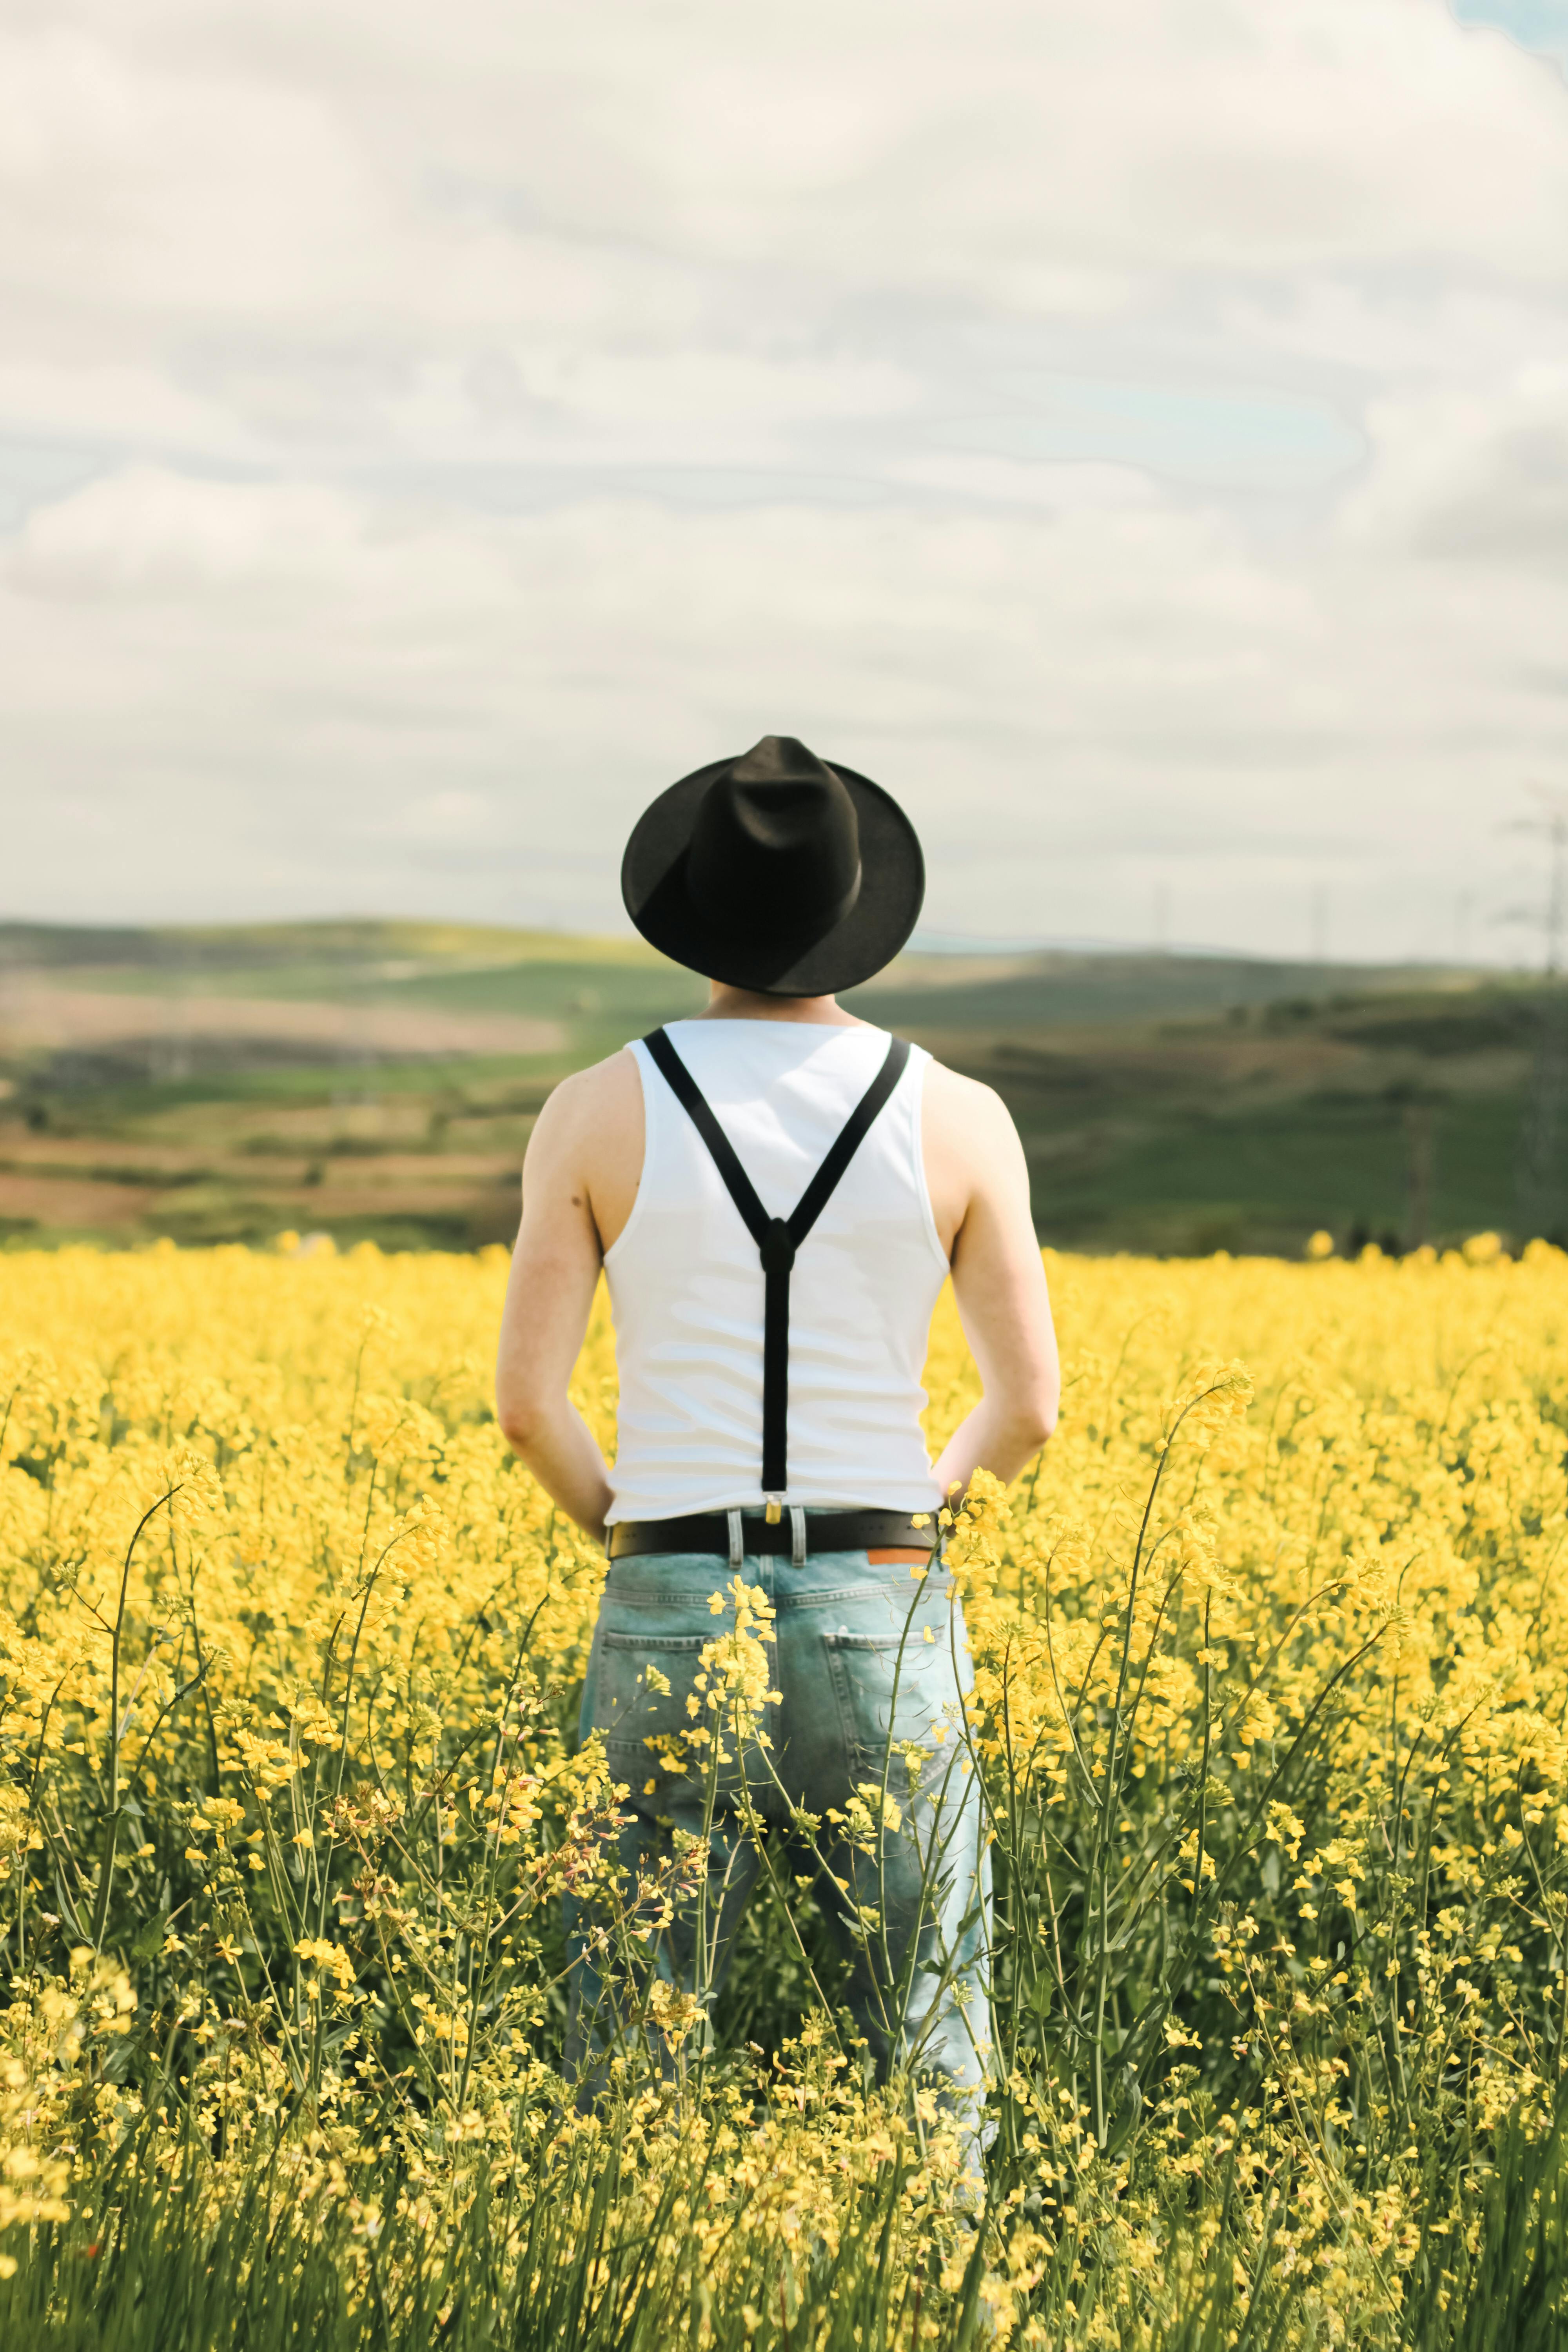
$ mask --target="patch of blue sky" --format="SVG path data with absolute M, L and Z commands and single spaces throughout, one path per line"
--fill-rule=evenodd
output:
M 112 455 L 107 448 L 53 444 L 25 436 L 0 435 L 0 535 L 16 530 L 35 507 L 47 504 L 84 485 L 107 468 Z
M 1037 464 L 1098 461 L 1129 466 L 1166 479 L 1218 489 L 1303 493 L 1324 488 L 1360 463 L 1365 444 L 1353 424 L 1329 404 L 1264 390 L 1207 389 L 1018 371 L 996 384 L 1014 404 L 984 415 L 952 417 L 926 425 L 921 437 L 929 443 Z
M 1451 0 L 1454 14 L 1460 23 L 1492 25 L 1505 31 L 1524 47 L 1552 58 L 1568 70 L 1568 0 Z

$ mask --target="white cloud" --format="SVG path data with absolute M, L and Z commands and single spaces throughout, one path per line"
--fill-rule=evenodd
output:
M 801 0 L 792 10 L 734 12 L 711 0 L 616 0 L 594 12 L 456 0 L 437 19 L 404 0 L 67 0 L 0 35 L 0 485 L 16 520 L 0 544 L 0 688 L 8 714 L 7 904 L 58 914 L 398 908 L 613 919 L 617 845 L 632 812 L 667 776 L 773 726 L 801 732 L 906 793 L 929 838 L 936 928 L 1139 934 L 1160 886 L 1176 936 L 1302 947 L 1310 890 L 1329 882 L 1345 951 L 1445 947 L 1449 904 L 1495 854 L 1492 804 L 1565 750 L 1563 544 L 1568 533 L 1568 95 L 1556 71 L 1429 0 Z
M 359 517 L 342 495 L 308 486 L 284 485 L 265 488 L 216 482 L 140 465 L 34 512 L 22 529 L 6 567 L 10 580 L 25 595 L 70 599 L 128 598 L 143 607 L 152 598 L 182 601 L 238 581 L 309 589 L 319 584 L 323 566 L 351 559 L 360 534 Z
M 12 837 L 47 863 L 55 789 L 79 799 L 100 778 L 137 838 L 116 860 L 122 889 L 192 915 L 209 904 L 405 905 L 609 916 L 618 838 L 667 773 L 786 724 L 900 789 L 929 841 L 934 920 L 952 929 L 1124 932 L 1143 923 L 1154 876 L 1166 874 L 1193 931 L 1268 947 L 1297 917 L 1303 873 L 1330 877 L 1403 953 L 1446 834 L 1473 853 L 1522 729 L 1562 754 L 1562 693 L 1530 688 L 1525 673 L 1554 664 L 1568 625 L 1568 592 L 1505 588 L 1479 612 L 1463 568 L 1331 549 L 1305 569 L 1262 565 L 1237 522 L 1165 504 L 1077 504 L 1038 513 L 769 509 L 702 514 L 618 500 L 488 522 L 300 500 L 296 491 L 138 478 L 97 484 L 54 508 L 15 558 L 0 606 L 16 752 L 44 786 Z M 175 632 L 160 601 L 183 579 L 201 583 Z M 53 903 L 84 900 L 83 880 L 60 864 Z M 69 701 L 69 678 L 94 677 L 93 697 Z
M 1568 555 L 1568 359 L 1542 362 L 1480 393 L 1464 385 L 1392 394 L 1373 407 L 1374 423 L 1386 453 L 1383 464 L 1342 513 L 1340 529 L 1352 545 L 1399 544 L 1450 565 L 1551 567 L 1561 572 Z

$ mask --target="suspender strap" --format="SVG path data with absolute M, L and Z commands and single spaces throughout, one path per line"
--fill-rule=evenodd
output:
M 710 1108 L 662 1026 L 650 1034 L 642 1041 L 700 1135 L 754 1243 L 763 1250 L 767 1239 L 771 1220 Z
M 695 1126 L 761 1255 L 765 1280 L 764 1309 L 762 1489 L 765 1496 L 782 1496 L 787 1486 L 787 1413 L 790 1276 L 795 1255 L 902 1076 L 910 1053 L 909 1042 L 893 1037 L 876 1077 L 858 1104 L 788 1219 L 769 1217 L 726 1135 L 664 1029 L 658 1027 L 642 1042 Z

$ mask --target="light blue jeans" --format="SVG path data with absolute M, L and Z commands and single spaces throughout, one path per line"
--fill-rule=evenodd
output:
M 809 1874 L 848 1963 L 850 2017 L 880 2079 L 895 2070 L 937 2090 L 940 2105 L 976 2110 L 990 2031 L 983 1963 L 988 1939 L 989 1874 L 978 1790 L 963 1737 L 963 1701 L 971 1679 L 961 1610 L 940 1561 L 917 1580 L 907 1563 L 871 1564 L 865 1551 L 744 1559 L 740 1573 L 775 1610 L 762 1724 L 771 1744 L 736 1740 L 698 1686 L 703 1647 L 734 1627 L 731 1562 L 718 1555 L 668 1554 L 611 1561 L 581 1705 L 582 1738 L 598 1734 L 614 1779 L 629 1791 L 621 1812 L 619 1917 L 591 1903 L 568 1905 L 573 1977 L 569 2056 L 589 2096 L 610 2052 L 657 2041 L 658 1980 L 699 2007 L 677 2053 L 701 2047 L 741 1915 L 763 1868 L 785 1890 Z M 718 1729 L 727 1760 L 689 1737 L 695 1726 Z M 682 2062 L 664 2050 L 666 2072 Z

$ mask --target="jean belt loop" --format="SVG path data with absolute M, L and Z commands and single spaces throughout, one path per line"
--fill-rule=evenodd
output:
M 732 1570 L 739 1571 L 743 1564 L 743 1542 L 742 1511 L 738 1508 L 731 1508 L 727 1514 L 729 1546 L 729 1565 Z
M 790 1507 L 792 1543 L 791 1562 L 793 1568 L 802 1568 L 805 1564 L 807 1553 L 806 1518 L 804 1507 Z

